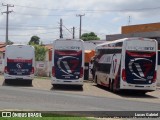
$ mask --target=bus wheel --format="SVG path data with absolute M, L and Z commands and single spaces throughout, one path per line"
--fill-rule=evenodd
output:
M 112 91 L 113 91 L 113 83 L 110 79 L 109 81 L 109 90 Z
M 94 83 L 97 83 L 97 75 L 94 80 Z
M 54 90 L 55 89 L 56 89 L 60 87 L 60 85 L 56 84 L 52 84 Z
M 113 79 L 112 86 L 112 90 L 115 94 L 117 92 L 116 87 L 114 85 L 114 81 Z
M 10 83 L 10 80 L 9 79 L 5 79 L 5 83 L 8 84 Z
M 96 75 L 95 82 L 98 87 L 97 77 Z
M 26 83 L 31 86 L 32 86 L 32 80 L 27 80 Z
M 80 85 L 78 86 L 79 90 L 83 91 L 83 85 Z
M 139 94 L 144 95 L 148 92 L 145 91 L 140 91 Z

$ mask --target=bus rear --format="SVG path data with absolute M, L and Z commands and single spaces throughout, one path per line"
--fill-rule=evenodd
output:
M 6 81 L 15 79 L 22 80 L 28 80 L 31 84 L 34 77 L 34 69 L 35 63 L 34 48 L 32 46 L 28 45 L 8 45 L 6 48 L 5 56 L 5 60 L 4 65 L 5 66 L 4 71 L 4 77 Z
M 156 85 L 157 67 L 157 43 L 155 40 L 142 38 L 131 38 L 133 39 L 129 39 L 124 42 L 124 45 L 122 53 L 121 70 L 121 78 L 120 89 L 143 90 L 147 92 L 147 91 L 151 91 L 156 90 Z
M 58 40 L 55 40 L 53 44 L 52 64 L 52 85 L 61 84 L 75 85 L 79 85 L 82 86 L 83 84 L 83 77 L 84 59 L 84 54 L 83 41 L 79 40 L 71 40 L 62 39 Z

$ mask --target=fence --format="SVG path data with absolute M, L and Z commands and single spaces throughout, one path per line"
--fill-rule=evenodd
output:
M 47 77 L 51 76 L 51 62 L 47 61 L 42 62 L 44 61 L 36 61 L 35 64 L 35 75 L 38 76 Z

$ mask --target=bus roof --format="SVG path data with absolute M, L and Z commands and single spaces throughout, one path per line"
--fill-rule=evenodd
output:
M 65 39 L 61 38 L 63 39 L 56 39 L 56 41 L 60 41 L 58 40 L 63 41 L 69 40 L 70 42 L 70 40 L 83 41 L 82 39 Z
M 155 39 L 144 38 L 140 37 L 133 37 L 129 38 L 125 38 L 112 41 L 107 41 L 103 43 L 96 46 L 96 48 L 106 45 L 111 44 L 122 42 L 126 41 L 127 40 L 131 40 L 135 39 L 140 40 L 154 40 L 155 42 Z

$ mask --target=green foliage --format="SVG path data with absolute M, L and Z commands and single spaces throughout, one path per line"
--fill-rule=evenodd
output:
M 40 38 L 37 36 L 32 36 L 30 42 L 29 40 L 29 45 L 34 44 L 39 45 L 40 41 Z
M 98 38 L 97 35 L 93 32 L 89 32 L 91 33 L 86 33 L 82 34 L 81 39 L 85 41 L 94 40 L 100 40 L 99 36 Z
M 31 45 L 34 46 L 35 50 L 35 60 L 38 61 L 45 61 L 46 55 L 47 50 L 48 52 L 47 48 L 43 47 L 45 46 L 37 45 L 32 43 Z

